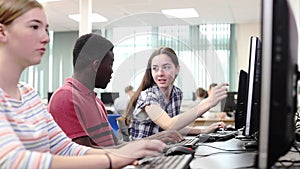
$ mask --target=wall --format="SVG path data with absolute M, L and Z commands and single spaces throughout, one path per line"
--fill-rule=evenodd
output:
M 67 77 L 71 76 L 73 72 L 72 59 L 72 53 L 73 47 L 75 42 L 78 37 L 78 32 L 57 32 L 54 34 L 53 55 L 53 89 L 51 90 L 56 90 L 56 89 L 64 84 L 64 79 Z
M 242 69 L 247 72 L 248 72 L 249 58 L 249 50 L 250 40 L 250 36 L 257 36 L 261 38 L 260 23 L 246 23 L 242 24 L 237 24 L 237 48 L 237 73 Z
M 53 53 L 54 58 L 53 59 L 53 63 L 55 68 L 53 70 L 53 90 L 57 89 L 58 87 L 62 85 L 63 81 L 67 76 L 71 76 L 72 72 L 72 62 L 71 64 L 72 56 L 72 51 L 73 45 L 75 41 L 78 36 L 78 32 L 63 32 L 59 33 L 56 33 L 54 38 L 55 40 L 54 46 L 55 50 Z M 232 77 L 234 73 L 238 78 L 238 72 L 242 69 L 248 72 L 249 46 L 249 39 L 252 35 L 260 37 L 260 23 L 259 22 L 255 23 L 247 23 L 237 24 L 235 30 L 236 28 L 236 40 L 237 44 L 236 48 L 237 62 L 237 69 L 231 72 Z M 293 9 L 295 13 L 295 17 L 297 18 L 297 23 L 299 26 L 300 16 L 300 2 L 297 0 L 290 0 Z M 48 80 L 44 79 L 45 86 L 42 87 L 47 89 L 47 81 Z M 45 69 L 44 71 L 44 77 L 48 76 Z M 61 59 L 63 63 L 60 67 L 59 62 Z M 59 77 L 59 72 L 62 72 L 62 78 Z M 46 97 L 46 92 L 42 94 Z M 41 63 L 47 63 L 47 60 L 43 62 Z M 300 48 L 300 42 L 299 44 L 299 50 Z M 27 77 L 25 73 L 24 77 Z M 47 57 L 43 58 L 47 59 Z
M 53 55 L 53 66 L 54 64 L 53 72 L 53 76 L 52 91 L 56 90 L 59 87 L 64 83 L 65 78 L 72 75 L 72 51 L 74 43 L 78 36 L 78 32 L 56 32 L 53 37 L 54 43 L 53 50 L 54 48 Z M 237 77 L 230 81 L 231 90 L 237 91 L 238 77 L 238 73 L 240 69 L 248 70 L 249 41 L 249 37 L 252 35 L 260 36 L 260 27 L 259 23 L 247 23 L 245 24 L 236 24 L 236 40 L 237 44 L 236 49 L 237 60 L 231 63 L 236 64 L 237 61 L 237 67 L 236 65 L 231 65 L 230 68 L 236 67 L 234 71 L 230 71 L 232 77 Z M 46 96 L 46 92 L 44 95 Z
M 251 35 L 261 37 L 261 25 L 258 21 L 258 23 L 249 23 L 237 24 L 236 26 L 237 36 L 237 73 L 242 69 L 246 71 L 248 71 L 249 47 L 249 38 Z M 296 23 L 298 26 L 298 32 L 299 36 L 298 37 L 298 41 L 300 40 L 300 31 L 299 27 L 300 19 L 300 4 L 299 0 L 289 0 L 290 3 L 296 19 Z M 299 57 L 300 46 L 300 42 L 298 42 L 298 59 Z M 300 60 L 299 58 L 298 60 L 298 64 L 300 65 Z

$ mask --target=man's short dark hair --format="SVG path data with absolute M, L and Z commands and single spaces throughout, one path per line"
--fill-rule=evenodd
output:
M 73 50 L 73 65 L 75 70 L 77 61 L 82 60 L 87 61 L 102 60 L 107 53 L 112 50 L 114 46 L 113 45 L 110 41 L 103 37 L 97 34 L 93 33 L 91 33 L 83 35 L 76 40 Z M 80 62 L 80 67 L 84 66 L 82 64 L 88 62 Z

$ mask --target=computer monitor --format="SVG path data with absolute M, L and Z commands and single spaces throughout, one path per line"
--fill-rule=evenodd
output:
M 101 96 L 101 101 L 106 105 L 112 105 L 114 104 L 114 100 L 119 97 L 119 93 L 117 92 L 104 92 L 100 94 Z
M 257 132 L 259 128 L 260 103 L 261 81 L 261 42 L 259 38 L 255 36 L 251 36 L 250 38 L 249 59 L 248 74 L 248 78 L 247 85 L 248 83 L 247 92 L 247 96 L 246 102 L 247 100 L 246 118 L 244 132 L 243 134 L 246 136 L 251 136 Z
M 224 107 L 223 111 L 227 113 L 231 112 L 235 112 L 237 107 L 237 96 L 238 92 L 230 91 L 227 94 L 227 98 L 225 100 Z
M 247 85 L 248 78 L 248 74 L 244 70 L 240 70 L 239 77 L 238 88 L 237 101 L 237 105 L 235 115 L 235 129 L 240 129 L 244 127 L 246 122 L 246 117 L 247 103 L 247 99 L 248 83 Z
M 287 0 L 263 0 L 262 7 L 262 72 L 261 109 L 259 135 L 259 145 L 257 162 L 258 168 L 271 168 L 281 155 L 285 155 L 290 149 L 294 141 L 295 127 L 294 120 L 296 109 L 296 86 L 298 78 L 297 58 L 298 38 L 298 34 L 294 16 Z

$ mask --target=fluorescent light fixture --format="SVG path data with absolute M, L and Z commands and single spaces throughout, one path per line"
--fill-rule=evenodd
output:
M 91 21 L 94 22 L 107 22 L 108 20 L 108 19 L 97 13 L 92 13 L 91 17 Z M 70 18 L 78 22 L 80 22 L 80 15 L 78 14 L 70 14 L 69 17 Z
M 193 8 L 183 8 L 181 9 L 165 9 L 161 10 L 162 13 L 170 17 L 171 15 L 171 17 L 182 18 L 188 18 L 199 17 L 199 15 L 195 9 Z
M 43 3 L 50 2 L 59 1 L 61 0 L 37 0 L 38 2 Z

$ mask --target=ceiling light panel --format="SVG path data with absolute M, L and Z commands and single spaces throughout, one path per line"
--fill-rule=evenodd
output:
M 190 18 L 199 17 L 199 15 L 197 11 L 193 8 L 184 8 L 182 9 L 165 9 L 161 10 L 161 12 L 169 17 L 182 18 Z
M 92 13 L 91 16 L 91 22 L 107 22 L 108 20 L 108 19 L 97 13 Z M 70 14 L 69 17 L 70 18 L 78 22 L 80 22 L 80 14 Z

